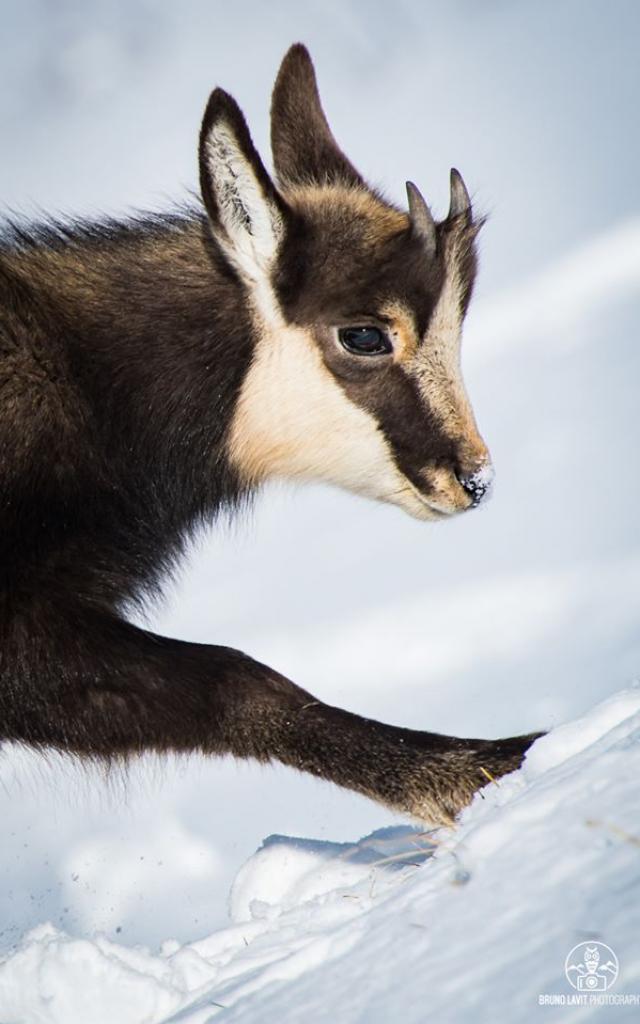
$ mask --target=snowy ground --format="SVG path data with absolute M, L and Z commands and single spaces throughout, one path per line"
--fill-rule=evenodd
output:
M 353 843 L 338 844 L 272 835 L 238 873 L 230 893 L 231 926 L 189 945 L 167 940 L 158 955 L 116 944 L 104 938 L 74 939 L 48 923 L 33 930 L 0 966 L 0 1019 L 3 1024 L 199 1024 L 219 1019 L 254 1024 L 279 1024 L 324 1021 L 421 1024 L 426 1020 L 466 1024 L 489 1018 L 525 1024 L 536 1014 L 549 1021 L 636 1021 L 640 1014 L 640 837 L 635 809 L 640 768 L 640 688 L 624 691 L 537 742 L 520 771 L 483 789 L 454 830 L 443 829 L 427 834 L 407 827 L 384 829 Z M 617 1003 L 570 1004 L 577 996 L 564 974 L 565 959 L 574 946 L 584 942 L 605 942 L 619 958 L 619 976 L 606 995 Z M 539 1006 L 540 997 L 564 999 L 564 1005 Z

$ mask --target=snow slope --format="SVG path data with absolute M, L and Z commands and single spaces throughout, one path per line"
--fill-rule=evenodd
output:
M 458 828 L 426 834 L 408 827 L 383 829 L 355 843 L 344 844 L 271 836 L 238 873 L 230 895 L 231 926 L 186 946 L 167 940 L 158 955 L 103 939 L 74 939 L 50 925 L 36 927 L 0 964 L 0 1022 L 10 1024 L 204 1024 L 215 1019 L 257 1024 L 335 1021 L 373 1024 L 495 1020 L 516 1024 L 541 1019 L 564 1022 L 637 1020 L 640 1014 L 640 837 L 637 830 L 637 786 L 640 775 L 640 688 L 635 687 L 604 701 L 584 717 L 559 727 L 535 744 L 521 771 L 485 788 L 463 815 Z M 539 996 L 575 996 L 564 975 L 565 957 L 576 944 L 589 940 L 607 943 L 619 957 L 620 975 L 609 994 L 618 1004 L 540 1006 Z

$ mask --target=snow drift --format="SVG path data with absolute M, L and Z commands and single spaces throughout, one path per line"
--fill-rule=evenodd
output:
M 157 953 L 118 945 L 102 937 L 77 939 L 45 924 L 33 930 L 0 964 L 0 1022 L 10 1024 L 202 1024 L 218 1019 L 258 1024 L 326 1021 L 417 1024 L 426 1020 L 474 1024 L 479 1019 L 530 1021 L 638 1020 L 640 1001 L 640 837 L 637 831 L 637 792 L 640 775 L 640 688 L 631 688 L 602 703 L 584 717 L 560 727 L 536 743 L 521 770 L 481 791 L 456 828 L 426 833 L 409 826 L 383 829 L 351 845 L 272 836 L 238 872 L 230 896 L 230 926 L 206 938 L 182 946 L 168 939 Z M 603 941 L 616 953 L 621 971 L 605 1006 L 595 998 L 580 1005 L 564 973 L 565 958 L 577 943 Z

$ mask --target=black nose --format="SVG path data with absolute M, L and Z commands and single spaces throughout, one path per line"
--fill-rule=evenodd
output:
M 472 508 L 480 505 L 490 494 L 492 487 L 494 475 L 492 466 L 490 464 L 477 469 L 473 472 L 467 472 L 459 470 L 456 474 L 458 481 L 470 498 L 472 503 Z

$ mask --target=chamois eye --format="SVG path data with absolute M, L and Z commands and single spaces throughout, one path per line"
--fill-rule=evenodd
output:
M 343 347 L 352 354 L 368 356 L 373 356 L 392 353 L 392 346 L 386 334 L 379 328 L 372 326 L 342 328 L 339 331 L 339 339 Z

